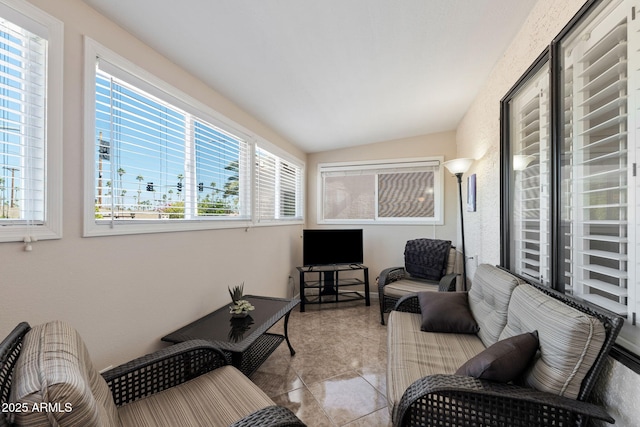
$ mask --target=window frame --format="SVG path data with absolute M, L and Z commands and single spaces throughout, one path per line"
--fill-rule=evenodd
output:
M 565 252 L 560 245 L 562 240 L 563 204 L 562 194 L 563 176 L 563 158 L 566 154 L 563 141 L 565 136 L 563 132 L 565 107 L 562 88 L 563 80 L 562 46 L 575 29 L 579 29 L 583 22 L 596 12 L 613 9 L 612 4 L 631 6 L 626 0 L 607 2 L 603 0 L 589 0 L 578 12 L 555 38 L 551 41 L 549 46 L 534 62 L 525 73 L 507 93 L 501 101 L 501 244 L 500 265 L 513 273 L 517 274 L 510 260 L 510 233 L 514 231 L 512 213 L 509 203 L 509 196 L 514 183 L 512 157 L 510 151 L 509 112 L 508 103 L 518 91 L 537 71 L 543 63 L 549 62 L 551 123 L 550 127 L 551 161 L 550 165 L 551 181 L 551 190 L 549 196 L 551 231 L 550 263 L 551 267 L 551 287 L 561 292 L 565 293 L 563 262 Z M 636 331 L 621 332 L 612 350 L 611 356 L 640 374 L 640 355 L 637 351 L 640 346 L 640 326 L 635 325 Z M 629 144 L 640 146 L 640 139 L 629 132 L 628 138 Z M 637 96 L 632 99 L 633 87 L 627 84 L 631 105 L 639 100 Z M 633 252 L 629 251 L 629 266 L 633 264 Z M 634 59 L 636 64 L 640 63 L 640 56 L 637 51 Z M 636 292 L 640 292 L 640 283 L 635 282 Z M 624 327 L 632 327 L 626 322 L 632 320 L 628 316 Z M 630 205 L 634 195 L 628 194 Z M 603 19 L 597 16 L 594 22 L 599 22 Z M 631 158 L 629 164 L 638 160 Z M 634 272 L 637 277 L 640 270 Z M 630 184 L 628 193 L 632 192 Z M 633 224 L 630 220 L 629 228 Z
M 0 242 L 10 242 L 28 240 L 62 239 L 63 225 L 62 217 L 63 213 L 62 201 L 63 183 L 62 175 L 63 107 L 64 55 L 64 24 L 59 20 L 30 4 L 19 0 L 0 0 L 0 13 L 5 14 L 7 19 L 24 28 L 35 25 L 46 32 L 47 48 L 47 86 L 45 98 L 45 139 L 44 143 L 45 161 L 44 208 L 44 221 L 35 223 L 29 220 L 14 220 L 10 223 L 0 224 Z
M 256 171 L 255 162 L 257 145 L 270 147 L 270 151 L 276 151 L 270 143 L 201 102 L 183 92 L 92 39 L 84 36 L 84 84 L 85 100 L 84 113 L 85 119 L 84 145 L 85 149 L 84 158 L 84 237 L 137 234 L 234 228 L 245 228 L 254 226 L 292 224 L 291 220 L 284 221 L 258 222 L 255 217 L 255 187 Z M 170 99 L 176 101 L 176 106 L 237 137 L 246 142 L 246 159 L 240 161 L 247 164 L 241 171 L 245 184 L 239 194 L 246 206 L 242 218 L 236 219 L 228 217 L 211 217 L 203 216 L 190 219 L 127 220 L 121 219 L 114 221 L 95 221 L 95 157 L 96 101 L 95 97 L 96 83 L 96 65 L 95 58 L 100 58 L 112 65 L 120 68 L 141 83 L 138 89 L 164 94 Z M 290 155 L 281 157 L 304 168 L 304 163 Z M 301 193 L 298 198 L 304 200 L 304 186 L 300 185 Z M 303 218 L 295 220 L 299 223 L 303 222 Z
M 444 225 L 444 169 L 442 165 L 444 161 L 444 156 L 392 159 L 369 161 L 357 161 L 322 163 L 318 164 L 317 171 L 317 224 L 349 225 L 360 224 L 366 225 L 370 224 L 391 225 Z M 386 169 L 409 169 L 414 169 L 421 166 L 438 166 L 434 174 L 434 217 L 431 219 L 423 217 L 380 217 L 378 213 L 379 196 L 377 179 L 374 184 L 375 188 L 375 210 L 373 219 L 325 219 L 324 206 L 324 184 L 323 173 L 338 170 L 347 172 Z M 437 165 L 428 165 L 428 163 L 436 163 Z

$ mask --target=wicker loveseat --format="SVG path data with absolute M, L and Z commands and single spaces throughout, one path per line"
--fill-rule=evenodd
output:
M 594 383 L 622 325 L 622 319 L 586 306 L 555 291 L 529 284 L 499 268 L 485 264 L 478 267 L 469 292 L 465 297 L 470 315 L 477 323 L 476 333 L 424 332 L 425 317 L 421 309 L 433 294 L 409 295 L 401 298 L 388 320 L 387 400 L 394 426 L 460 426 L 464 425 L 519 426 L 564 426 L 587 425 L 590 418 L 614 422 L 603 408 L 587 402 Z M 460 370 L 489 352 L 501 344 L 525 335 L 534 335 L 537 339 L 517 381 L 499 381 L 482 376 L 461 374 Z M 508 363 L 516 359 L 511 355 L 503 359 Z M 438 298 L 454 296 L 448 293 Z
M 275 405 L 260 389 L 234 367 L 228 365 L 224 355 L 205 341 L 190 341 L 172 346 L 122 365 L 100 375 L 91 363 L 87 350 L 78 333 L 65 322 L 55 321 L 30 328 L 27 323 L 20 323 L 0 345 L 0 426 L 146 426 L 151 427 L 172 426 L 305 426 L 289 409 Z

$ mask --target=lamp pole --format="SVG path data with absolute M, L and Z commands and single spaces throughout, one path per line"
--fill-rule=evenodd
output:
M 460 218 L 460 225 L 462 244 L 463 271 L 462 278 L 463 282 L 461 287 L 463 291 L 467 290 L 466 254 L 465 247 L 464 221 L 463 210 L 462 187 L 462 176 L 470 167 L 474 160 L 470 158 L 459 158 L 461 159 L 456 159 L 445 162 L 443 164 L 449 171 L 451 173 L 456 176 L 458 182 L 459 192 Z
M 463 279 L 462 286 L 463 291 L 466 291 L 467 287 L 466 261 L 465 241 L 464 224 L 462 190 L 462 179 L 463 173 L 460 172 L 455 174 L 457 178 L 459 190 L 460 221 L 461 230 L 462 246 L 463 273 L 462 275 Z

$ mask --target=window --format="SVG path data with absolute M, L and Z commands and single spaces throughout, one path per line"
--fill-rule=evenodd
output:
M 302 219 L 302 168 L 299 163 L 286 160 L 256 145 L 256 136 L 87 38 L 87 93 L 92 95 L 87 101 L 87 165 L 87 206 L 85 214 L 85 234 L 89 236 L 248 226 L 256 224 L 271 224 Z
M 303 220 L 302 205 L 302 197 L 303 169 L 298 163 L 287 160 L 272 153 L 261 147 L 257 147 L 256 152 L 256 221 L 260 223 L 268 223 L 292 221 L 299 221 Z
M 443 184 L 441 163 L 442 159 L 416 159 L 375 162 L 320 164 L 319 169 L 320 199 L 320 223 L 412 223 L 443 224 L 442 188 Z
M 636 318 L 640 307 L 640 253 L 636 248 L 639 242 L 640 208 L 637 201 L 640 194 L 637 169 L 637 154 L 640 150 L 640 20 L 630 0 L 608 0 L 588 3 L 576 18 L 551 45 L 553 61 L 550 68 L 552 95 L 536 95 L 530 89 L 537 86 L 545 88 L 545 66 L 531 71 L 503 100 L 503 144 L 503 176 L 506 182 L 503 197 L 507 210 L 503 216 L 503 241 L 508 251 L 503 254 L 502 264 L 514 271 L 625 317 L 626 321 L 617 345 L 640 356 L 640 327 Z M 551 110 L 550 130 L 520 122 L 523 117 L 544 116 L 543 111 Z M 539 99 L 539 114 L 530 109 L 529 92 Z M 536 233 L 523 232 L 523 222 L 536 223 Z M 533 256 L 536 269 L 523 267 L 522 259 Z M 516 162 L 521 154 L 531 161 L 523 170 Z M 534 254 L 522 249 L 525 242 L 541 249 Z M 539 136 L 527 134 L 533 127 L 540 128 Z M 524 149 L 535 139 L 534 153 Z M 537 180 L 533 188 L 525 183 L 531 178 Z M 539 124 L 548 127 L 549 120 L 540 119 Z
M 505 104 L 509 120 L 510 129 L 505 130 L 509 135 L 510 146 L 509 151 L 513 157 L 512 184 L 509 194 L 509 203 L 512 213 L 512 227 L 509 257 L 515 272 L 536 281 L 549 285 L 550 281 L 550 212 L 549 205 L 550 171 L 549 110 L 549 61 L 544 61 L 533 70 L 532 75 Z
M 0 4 L 0 241 L 17 241 L 29 238 L 43 239 L 60 238 L 62 233 L 61 208 L 62 182 L 61 178 L 62 80 L 62 23 L 26 3 L 2 0 Z

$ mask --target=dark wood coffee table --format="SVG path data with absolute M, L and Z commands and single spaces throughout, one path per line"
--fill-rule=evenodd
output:
M 232 365 L 248 376 L 252 374 L 285 339 L 291 355 L 296 354 L 288 338 L 288 322 L 291 311 L 301 301 L 297 299 L 286 299 L 250 295 L 243 297 L 256 307 L 246 318 L 232 318 L 228 304 L 213 312 L 163 337 L 163 341 L 177 343 L 195 339 L 205 339 L 231 356 Z M 266 332 L 278 321 L 284 317 L 284 335 Z

